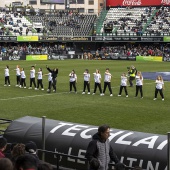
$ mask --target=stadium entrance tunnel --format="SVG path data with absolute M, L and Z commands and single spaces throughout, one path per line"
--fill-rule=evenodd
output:
M 69 122 L 65 122 L 57 120 L 45 119 L 45 132 L 42 136 L 42 118 L 32 117 L 26 116 L 13 121 L 11 123 L 7 128 L 4 133 L 4 137 L 7 138 L 9 143 L 26 143 L 29 141 L 34 141 L 39 149 L 42 149 L 42 141 L 43 135 L 45 138 L 45 150 L 53 152 L 60 153 L 64 155 L 73 155 L 80 158 L 85 158 L 86 149 L 92 137 L 97 131 L 98 127 L 89 125 L 75 123 Z M 111 129 L 109 140 L 111 145 L 121 161 L 130 167 L 139 166 L 144 169 L 151 170 L 167 170 L 167 136 L 165 135 L 152 134 L 139 132 L 116 129 Z M 55 165 L 58 161 L 59 166 L 80 170 L 87 170 L 87 161 L 84 159 L 75 159 L 74 157 L 62 156 L 61 155 L 57 162 L 56 155 L 45 152 L 45 161 Z

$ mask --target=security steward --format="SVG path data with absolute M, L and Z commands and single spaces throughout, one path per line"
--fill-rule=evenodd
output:
M 129 78 L 130 87 L 133 87 L 133 81 L 135 80 L 136 72 L 137 74 L 137 70 L 133 65 L 129 68 L 128 72 Z

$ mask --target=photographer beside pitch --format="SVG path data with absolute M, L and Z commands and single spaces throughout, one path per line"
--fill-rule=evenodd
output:
M 130 87 L 133 87 L 133 81 L 135 80 L 136 72 L 137 74 L 137 69 L 132 65 L 131 67 L 127 67 L 128 71 L 129 79 Z

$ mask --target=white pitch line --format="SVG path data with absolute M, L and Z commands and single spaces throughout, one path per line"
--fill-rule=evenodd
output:
M 16 100 L 19 99 L 25 99 L 39 97 L 47 96 L 51 95 L 60 94 L 66 94 L 70 92 L 62 92 L 60 93 L 49 93 L 51 94 L 47 93 L 49 94 L 35 95 L 31 96 L 17 97 L 12 98 L 0 99 L 0 101 Z M 114 86 L 116 87 L 112 87 L 112 90 L 114 88 L 118 88 L 121 86 Z M 145 85 L 148 84 L 155 84 L 153 83 L 145 83 Z M 81 90 L 78 92 L 82 92 L 82 90 Z M 92 88 L 91 91 L 93 90 Z

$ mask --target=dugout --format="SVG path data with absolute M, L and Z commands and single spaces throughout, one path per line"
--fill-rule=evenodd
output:
M 143 169 L 166 170 L 167 168 L 167 139 L 166 135 L 162 135 L 145 133 L 139 132 L 116 129 L 111 129 L 109 140 L 120 160 L 128 166 L 132 167 L 137 166 L 142 166 Z M 75 123 L 69 122 L 65 122 L 57 120 L 46 119 L 45 124 L 45 135 L 44 133 L 45 141 L 45 149 L 52 152 L 56 152 L 68 155 L 72 155 L 77 156 L 80 158 L 84 158 L 84 157 L 88 144 L 91 140 L 92 135 L 97 132 L 98 127 L 89 125 Z M 8 140 L 9 143 L 20 142 L 25 143 L 29 141 L 35 141 L 39 149 L 42 149 L 42 137 L 43 139 L 42 130 L 42 119 L 40 118 L 26 116 L 12 121 L 4 133 L 4 137 Z M 87 170 L 87 162 L 84 160 L 67 157 L 62 156 L 58 161 L 59 165 L 65 167 L 74 169 Z M 45 157 L 45 161 L 49 162 L 56 165 L 57 160 L 55 155 L 46 152 Z

